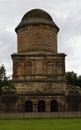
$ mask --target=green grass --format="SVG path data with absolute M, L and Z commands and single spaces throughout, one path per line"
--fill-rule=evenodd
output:
M 0 130 L 81 130 L 81 119 L 27 119 L 19 120 L 15 119 L 17 120 L 0 120 Z

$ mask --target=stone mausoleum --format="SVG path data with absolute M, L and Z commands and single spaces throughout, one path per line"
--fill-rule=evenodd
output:
M 10 104 L 10 101 L 5 104 L 5 101 L 3 101 L 3 109 L 8 108 L 12 111 L 23 112 L 51 112 L 66 111 L 67 105 L 65 98 L 65 93 L 67 85 L 66 86 L 65 67 L 65 56 L 67 56 L 63 53 L 58 53 L 57 42 L 57 35 L 59 31 L 59 29 L 51 17 L 48 13 L 40 9 L 33 9 L 26 13 L 23 17 L 21 21 L 15 30 L 17 34 L 17 53 L 14 53 L 11 55 L 13 63 L 13 76 L 12 81 L 14 85 L 15 89 L 16 96 L 13 101 L 12 99 Z

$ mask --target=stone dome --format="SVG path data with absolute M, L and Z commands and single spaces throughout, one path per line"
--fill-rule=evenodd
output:
M 32 25 L 44 24 L 45 25 L 50 25 L 54 26 L 58 31 L 59 29 L 55 23 L 53 21 L 51 17 L 48 13 L 43 10 L 39 9 L 34 9 L 32 10 L 31 10 L 24 15 L 20 23 L 16 28 L 17 29 L 15 29 L 17 33 L 17 30 L 25 26 Z

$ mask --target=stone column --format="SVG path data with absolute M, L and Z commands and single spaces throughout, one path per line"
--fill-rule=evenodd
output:
M 33 103 L 33 112 L 38 112 L 37 101 L 34 100 Z
M 46 101 L 45 104 L 46 102 L 46 112 L 50 112 L 50 101 Z

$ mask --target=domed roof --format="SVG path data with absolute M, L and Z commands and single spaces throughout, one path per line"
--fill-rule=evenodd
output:
M 31 25 L 36 24 L 34 25 L 41 24 L 46 24 L 51 25 L 55 27 L 59 30 L 59 29 L 53 21 L 50 15 L 46 12 L 40 9 L 34 9 L 32 10 L 31 10 L 24 15 L 20 23 L 15 30 L 17 31 L 18 29 L 28 25 Z

